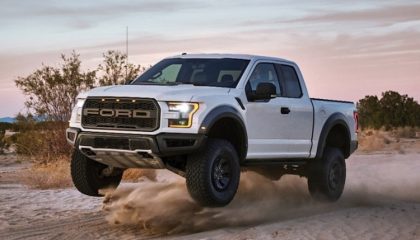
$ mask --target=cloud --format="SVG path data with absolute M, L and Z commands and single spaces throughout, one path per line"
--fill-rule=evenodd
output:
M 172 11 L 177 11 L 194 8 L 201 8 L 207 5 L 204 3 L 196 3 L 184 0 L 178 1 L 157 0 L 155 1 L 108 1 L 98 2 L 74 1 L 70 4 L 60 1 L 43 1 L 35 3 L 31 1 L 8 1 L 10 4 L 4 4 L 2 12 L 9 16 L 16 13 L 27 16 L 84 16 L 119 15 L 125 13 L 163 12 Z M 25 6 L 30 8 L 28 9 L 21 8 Z
M 381 25 L 390 25 L 398 23 L 413 21 L 420 21 L 420 4 L 392 5 L 388 4 L 379 7 L 358 9 L 341 11 L 339 7 L 331 7 L 326 10 L 313 9 L 315 8 L 311 5 L 310 14 L 306 16 L 289 19 L 282 17 L 271 19 L 267 19 L 251 21 L 246 21 L 240 24 L 242 26 L 257 26 L 269 24 L 281 24 L 304 23 L 326 23 L 330 24 L 357 23 Z M 350 9 L 347 5 L 345 9 Z M 287 27 L 287 25 L 283 25 L 283 27 Z M 376 6 L 379 5 L 375 3 Z
M 236 22 L 225 19 L 224 27 L 216 27 L 210 23 L 194 22 L 184 19 L 172 18 L 171 12 L 187 10 L 186 15 L 191 14 L 202 18 L 214 14 L 214 10 L 229 11 L 227 6 L 217 6 L 212 2 L 199 3 L 163 1 L 149 2 L 95 2 L 19 1 L 12 1 L 4 3 L 0 11 L 0 21 L 7 19 L 11 24 L 2 23 L 5 27 L 4 37 L 11 40 L 4 43 L 0 61 L 0 87 L 13 91 L 13 79 L 17 76 L 25 76 L 40 66 L 42 62 L 48 65 L 58 64 L 60 52 L 68 53 L 73 49 L 80 53 L 84 67 L 92 69 L 102 60 L 102 53 L 110 49 L 125 51 L 124 36 L 115 37 L 112 32 L 117 18 L 128 16 L 133 24 L 130 28 L 129 49 L 131 62 L 150 65 L 164 57 L 185 52 L 231 52 L 278 56 L 296 61 L 303 69 L 309 89 L 314 96 L 357 100 L 364 93 L 377 94 L 382 90 L 395 89 L 420 99 L 420 71 L 418 67 L 420 63 L 420 30 L 415 22 L 385 27 L 371 27 L 375 26 L 420 20 L 420 4 L 391 6 L 389 2 L 373 8 L 350 11 L 348 4 L 346 10 L 339 6 L 329 7 L 306 16 L 301 14 L 316 7 L 312 4 L 304 8 L 296 7 L 298 16 L 291 20 L 284 20 L 289 16 L 277 14 L 283 18 L 271 19 L 268 14 L 261 17 L 259 22 L 247 23 L 239 27 L 235 25 L 238 21 L 253 18 L 241 17 Z M 36 28 L 49 27 L 63 23 L 66 27 L 58 26 L 61 33 L 47 29 L 43 33 Z M 163 24 L 162 16 L 168 16 L 164 20 L 171 20 L 183 27 L 177 28 Z M 84 33 L 70 31 L 64 27 L 80 29 L 93 28 Z M 26 38 L 12 31 L 5 30 L 16 29 L 25 30 Z M 159 24 L 155 26 L 144 26 L 144 20 Z M 33 21 L 33 24 L 19 26 L 19 21 Z M 8 102 L 5 94 L 0 94 L 0 102 Z M 46 36 L 37 40 L 37 34 Z M 86 34 L 90 36 L 83 38 L 79 34 Z M 206 4 L 210 4 L 211 8 L 206 10 Z M 13 107 L 2 105 L 1 109 Z M 184 11 L 175 16 L 184 16 Z M 19 94 L 17 88 L 13 94 Z M 143 17 L 136 18 L 137 14 Z M 14 46 L 8 48 L 7 44 Z
M 340 34 L 335 38 L 331 40 L 323 40 L 316 36 L 311 36 L 309 41 L 307 37 L 303 37 L 300 40 L 301 45 L 311 48 L 315 51 L 318 51 L 320 47 L 325 48 L 322 50 L 330 49 L 329 54 L 326 56 L 333 58 L 371 58 L 401 55 L 403 57 L 409 54 L 414 54 L 418 56 L 420 61 L 420 42 L 417 40 L 420 39 L 420 32 L 418 31 L 399 30 L 387 33 L 377 34 L 368 34 L 362 35 Z
M 290 22 L 370 22 L 386 24 L 391 24 L 399 22 L 416 21 L 420 20 L 420 4 L 413 4 L 409 5 L 389 5 L 378 8 L 364 9 L 360 10 L 346 11 L 336 11 L 324 14 L 318 15 L 311 15 L 301 18 L 290 20 Z
M 32 21 L 41 20 L 45 20 L 50 23 L 53 21 L 64 21 L 69 27 L 78 28 L 85 28 L 94 26 L 98 23 L 110 19 L 126 17 L 133 14 L 162 14 L 175 12 L 192 9 L 201 9 L 207 6 L 207 2 L 192 2 L 184 0 L 178 1 L 159 0 L 153 1 L 79 1 L 66 2 L 53 0 L 45 1 L 14 1 L 6 0 L 2 5 L 0 12 L 0 21 L 7 21 L 13 24 L 16 20 L 25 21 L 30 18 Z

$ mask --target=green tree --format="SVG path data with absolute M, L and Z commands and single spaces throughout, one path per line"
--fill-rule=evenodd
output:
M 141 72 L 145 70 L 145 68 L 139 65 L 135 65 L 127 62 L 127 55 L 123 54 L 118 51 L 110 50 L 103 54 L 104 59 L 102 64 L 99 65 L 98 70 L 99 74 L 100 74 L 98 82 L 100 86 L 113 85 L 119 85 L 124 84 L 137 77 Z
M 406 95 L 402 95 L 397 92 L 393 91 L 388 91 L 383 93 L 380 101 L 384 122 L 384 126 L 387 128 L 393 127 L 416 126 L 416 118 L 419 119 L 418 110 L 419 106 L 417 102 L 412 98 L 411 98 Z
M 364 96 L 366 97 L 362 99 L 358 102 L 357 107 L 358 109 L 360 126 L 363 128 L 370 127 L 377 129 L 381 127 L 383 123 L 382 121 L 383 119 L 381 116 L 381 108 L 378 97 L 376 96 Z
M 357 105 L 358 107 L 361 128 L 372 127 L 377 129 L 383 126 L 388 129 L 398 127 L 403 127 L 408 126 L 412 127 L 416 126 L 420 126 L 420 105 L 412 98 L 394 91 L 387 91 L 382 94 L 380 99 L 376 96 L 367 96 L 359 101 Z
M 403 108 L 404 116 L 403 121 L 404 119 L 403 126 L 409 126 L 413 127 L 418 126 L 420 127 L 420 105 L 412 98 L 406 96 L 408 95 L 404 95 Z
M 71 111 L 74 106 L 76 98 L 79 92 L 86 90 L 94 86 L 96 78 L 96 71 L 90 71 L 82 72 L 81 67 L 81 62 L 78 55 L 73 51 L 69 58 L 62 54 L 61 58 L 63 62 L 59 68 L 43 65 L 42 68 L 35 71 L 28 76 L 24 77 L 18 77 L 15 81 L 16 84 L 28 98 L 25 103 L 28 108 L 33 110 L 35 114 L 44 116 L 49 120 L 67 122 L 70 118 Z
M 404 115 L 403 96 L 401 96 L 398 92 L 392 91 L 388 91 L 383 93 L 382 92 L 382 97 L 380 100 L 381 110 L 383 117 L 383 125 L 388 129 L 391 127 L 397 127 L 401 126 L 403 121 Z

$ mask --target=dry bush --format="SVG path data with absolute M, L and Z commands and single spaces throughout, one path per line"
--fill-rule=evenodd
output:
M 23 184 L 27 185 L 31 188 L 42 189 L 61 188 L 72 187 L 72 182 L 70 174 L 70 166 L 69 162 L 65 159 L 60 159 L 52 163 L 42 164 L 34 164 L 30 169 L 26 169 L 19 173 L 19 178 Z
M 395 137 L 400 138 L 416 138 L 416 129 L 415 127 L 411 127 L 405 126 L 407 127 L 400 127 L 396 129 L 392 132 Z
M 385 138 L 385 137 L 382 131 L 369 129 L 364 131 L 360 133 L 358 138 L 359 142 L 359 150 L 364 151 L 369 151 L 367 152 L 373 151 L 377 151 L 383 149 L 388 142 L 389 145 L 389 139 Z
M 4 131 L 3 133 L 0 129 L 0 154 L 3 154 L 4 152 L 4 148 L 6 148 L 6 143 L 4 139 Z
M 63 158 L 69 160 L 71 152 L 71 146 L 67 142 L 65 136 L 65 131 L 68 125 L 67 123 L 55 122 L 46 122 L 37 126 L 30 130 L 24 131 L 15 136 L 15 142 L 17 154 L 27 156 L 32 162 L 44 164 L 51 163 Z
M 408 138 L 414 135 L 416 132 L 415 128 L 398 128 L 391 131 L 379 130 L 373 130 L 371 129 L 360 132 L 358 136 L 359 144 L 359 151 L 363 152 L 367 152 L 386 151 L 386 152 L 403 154 L 411 152 L 417 152 L 419 148 L 420 141 L 413 139 Z
M 152 181 L 156 181 L 157 179 L 157 177 L 156 170 L 152 169 L 145 169 L 131 168 L 124 171 L 123 178 L 124 181 L 132 182 L 136 182 L 140 180 L 142 178 L 146 178 Z

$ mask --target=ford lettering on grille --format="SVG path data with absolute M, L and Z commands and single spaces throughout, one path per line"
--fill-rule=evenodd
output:
M 83 114 L 84 116 L 93 115 L 99 115 L 105 117 L 119 117 L 138 118 L 150 118 L 151 116 L 151 111 L 143 110 L 135 110 L 115 109 L 105 109 L 91 108 L 87 108 L 83 110 Z
M 159 107 L 156 101 L 152 99 L 113 98 L 88 98 L 84 105 L 82 113 L 82 124 L 84 128 L 115 129 L 126 129 L 142 131 L 153 131 L 157 129 L 159 125 Z

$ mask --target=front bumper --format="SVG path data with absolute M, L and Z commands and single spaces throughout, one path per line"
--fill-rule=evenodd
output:
M 107 151 L 117 150 L 114 152 L 123 151 L 137 151 L 146 152 L 158 157 L 165 157 L 189 154 L 199 150 L 206 140 L 206 136 L 202 134 L 164 133 L 152 136 L 150 135 L 132 135 L 113 133 L 83 132 L 76 128 L 68 128 L 66 132 L 67 141 L 74 146 L 80 148 L 80 146 L 96 149 L 107 149 Z

